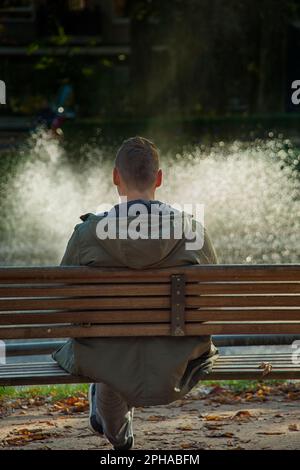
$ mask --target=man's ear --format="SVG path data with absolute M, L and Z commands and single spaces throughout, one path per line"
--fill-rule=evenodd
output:
M 162 180 L 163 176 L 161 168 L 160 170 L 159 168 L 156 179 L 156 183 L 155 187 L 157 188 L 161 186 L 162 184 Z
M 120 184 L 120 177 L 118 169 L 115 167 L 114 166 L 113 173 L 113 181 L 114 185 L 119 186 Z

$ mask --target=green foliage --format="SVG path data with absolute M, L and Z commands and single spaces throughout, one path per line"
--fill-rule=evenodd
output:
M 54 401 L 62 399 L 73 395 L 79 392 L 85 393 L 89 392 L 88 391 L 89 384 L 78 384 L 74 385 L 54 385 L 36 386 L 28 387 L 30 386 L 14 387 L 0 387 L 0 400 L 12 399 L 17 398 L 29 398 L 38 396 L 45 397 L 50 397 Z
M 66 35 L 64 30 L 62 26 L 59 25 L 57 29 L 57 35 L 53 36 L 52 38 L 52 42 L 53 44 L 58 46 L 62 46 L 66 45 L 69 41 L 69 39 L 68 35 Z

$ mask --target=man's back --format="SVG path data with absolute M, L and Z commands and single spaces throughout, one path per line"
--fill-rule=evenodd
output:
M 152 405 L 168 403 L 184 396 L 202 375 L 210 370 L 216 351 L 209 336 L 178 338 L 173 337 L 80 339 L 70 341 L 55 354 L 55 358 L 65 369 L 74 374 L 91 377 L 95 382 L 104 382 L 120 393 L 131 404 L 135 406 Z M 188 215 L 184 217 L 184 227 L 189 233 L 193 232 L 201 241 L 201 247 L 187 250 L 187 239 L 183 230 L 183 214 L 162 202 L 138 199 L 115 206 L 110 212 L 98 215 L 88 214 L 82 217 L 83 222 L 76 226 L 62 261 L 62 265 L 86 265 L 98 267 L 126 267 L 136 269 L 153 269 L 194 264 L 216 264 L 216 256 L 208 235 L 201 225 Z M 138 233 L 142 230 L 139 237 L 133 234 L 134 227 Z M 180 224 L 182 228 L 180 238 L 177 231 Z

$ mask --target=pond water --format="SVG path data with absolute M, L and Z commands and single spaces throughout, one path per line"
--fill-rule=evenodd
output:
M 156 197 L 171 204 L 203 203 L 205 210 L 205 224 L 209 231 L 217 252 L 220 263 L 300 263 L 300 205 L 299 152 L 288 139 L 272 137 L 248 142 L 232 141 L 203 145 L 199 144 L 184 146 L 180 149 L 173 149 L 164 143 L 161 157 L 164 174 L 164 183 Z M 60 261 L 69 237 L 81 214 L 100 210 L 103 203 L 112 204 L 117 202 L 116 192 L 110 180 L 115 151 L 120 141 L 108 145 L 94 138 L 89 141 L 85 139 L 74 142 L 61 142 L 49 139 L 43 131 L 37 131 L 20 147 L 0 156 L 0 205 L 1 211 L 0 265 L 55 265 Z

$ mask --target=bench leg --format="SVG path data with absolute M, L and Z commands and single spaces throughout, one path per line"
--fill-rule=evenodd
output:
M 133 408 L 130 408 L 121 396 L 111 388 L 105 384 L 101 383 L 96 383 L 96 414 L 97 420 L 101 423 L 104 433 L 110 442 L 114 447 L 123 446 L 128 442 L 128 438 L 133 436 L 132 422 Z

